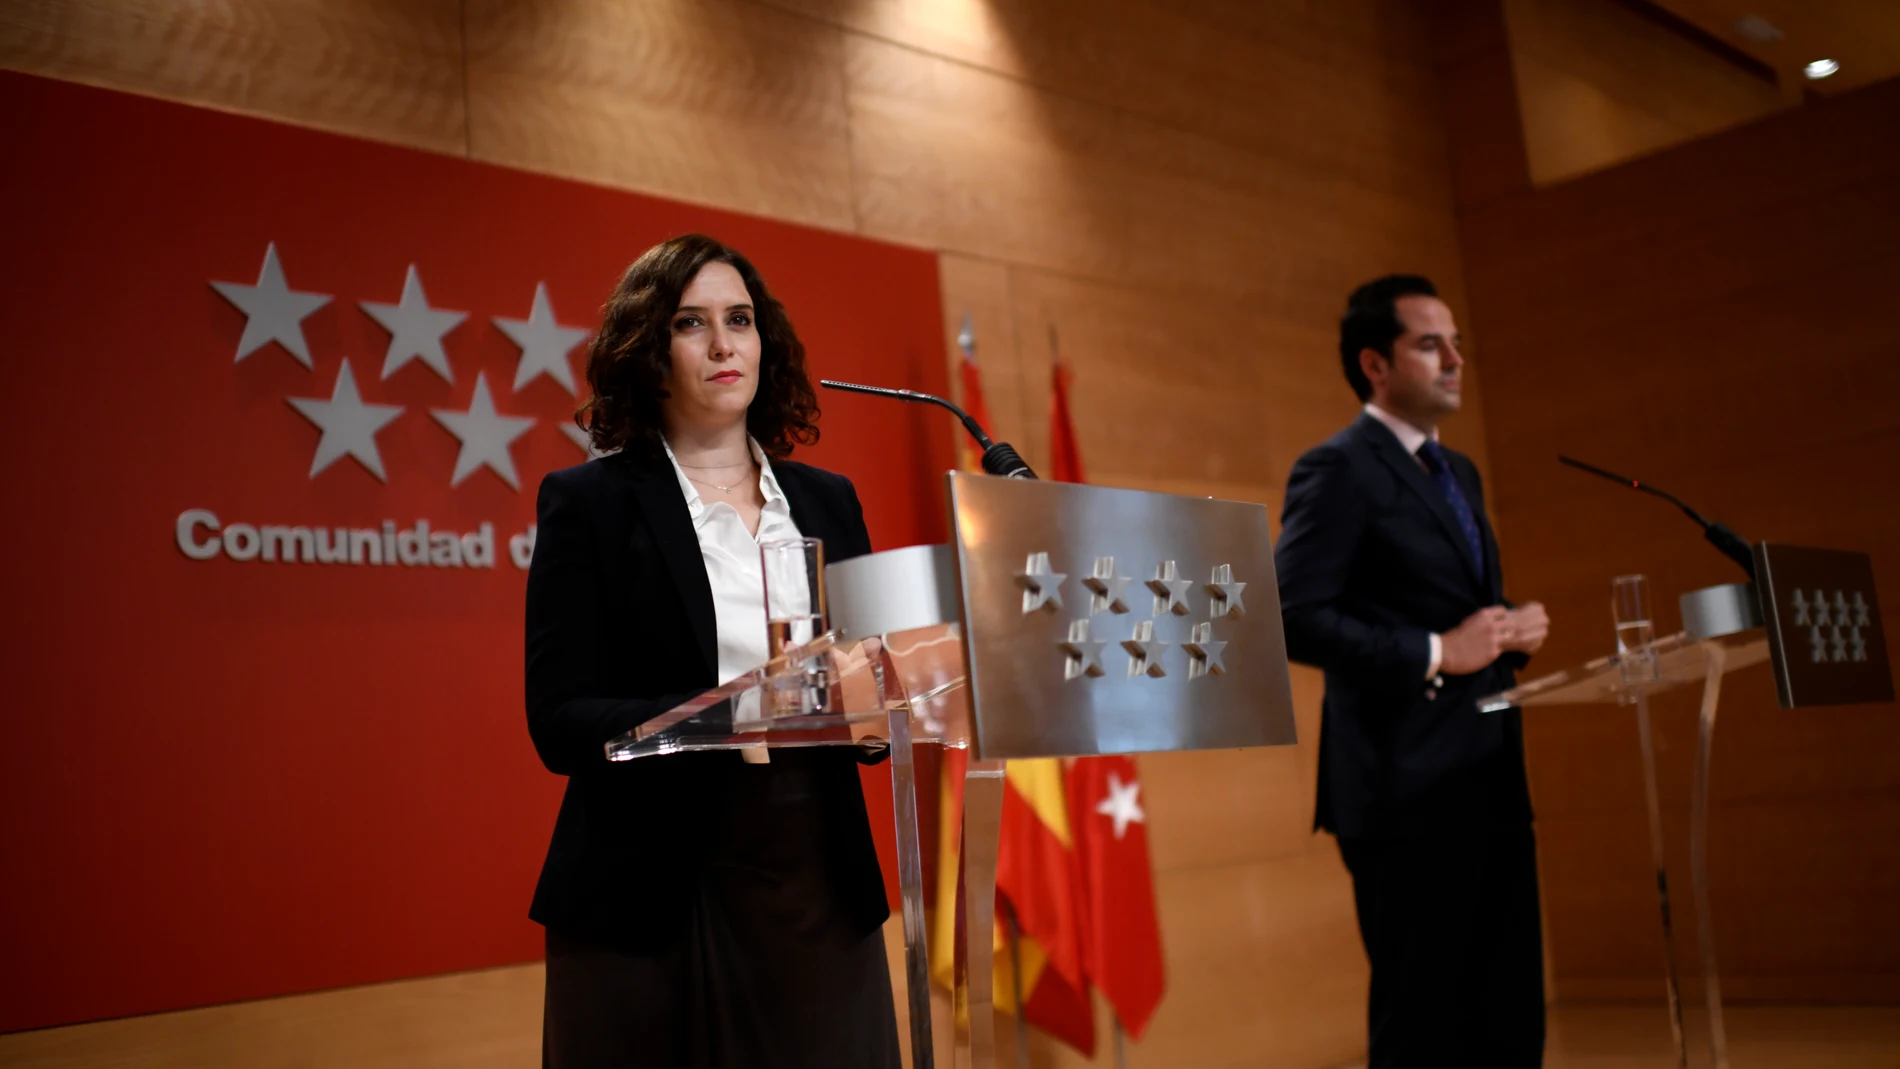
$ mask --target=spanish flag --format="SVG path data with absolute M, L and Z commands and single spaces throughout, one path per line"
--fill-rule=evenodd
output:
M 1010 761 L 1006 769 L 997 876 L 998 898 L 1012 911 L 1018 924 L 1023 1000 L 1020 1017 L 1092 1058 L 1095 1040 L 1092 1002 L 1083 975 L 1084 908 L 1086 904 L 1061 760 L 1046 758 Z

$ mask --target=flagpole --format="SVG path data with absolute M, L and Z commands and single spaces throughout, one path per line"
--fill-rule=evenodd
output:
M 1113 1028 L 1115 1059 L 1116 1069 L 1127 1069 L 1127 1064 L 1125 1046 L 1125 1035 L 1118 1015 L 1111 1015 Z
M 1015 1009 L 1015 1026 L 1018 1069 L 1030 1069 L 1026 1021 L 1024 1015 L 1024 997 L 1019 949 L 1019 926 L 1012 907 L 1005 905 L 1003 911 L 1005 916 L 1012 976 L 1012 987 Z

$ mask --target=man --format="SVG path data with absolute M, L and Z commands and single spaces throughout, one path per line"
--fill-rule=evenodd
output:
M 1276 560 L 1289 657 L 1325 670 L 1315 826 L 1333 832 L 1352 877 L 1359 925 L 1371 966 L 1369 1068 L 1540 1066 L 1544 1039 L 1541 935 L 1533 834 L 1518 712 L 1480 714 L 1475 699 L 1511 687 L 1514 673 L 1543 642 L 1549 623 L 1540 604 L 1508 607 L 1478 471 L 1467 458 L 1438 444 L 1437 425 L 1460 408 L 1463 357 L 1452 313 L 1425 277 L 1389 275 L 1354 291 L 1341 324 L 1341 365 L 1365 410 L 1353 424 L 1299 459 L 1289 477 Z

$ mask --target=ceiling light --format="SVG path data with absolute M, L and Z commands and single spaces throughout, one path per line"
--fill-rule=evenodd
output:
M 1835 74 L 1840 68 L 1839 63 L 1831 59 L 1823 58 L 1808 63 L 1804 68 L 1804 73 L 1809 80 L 1819 80 Z

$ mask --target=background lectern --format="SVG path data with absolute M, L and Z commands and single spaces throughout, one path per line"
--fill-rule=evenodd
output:
M 925 741 L 971 750 L 964 788 L 960 888 L 966 918 L 956 971 L 957 1062 L 976 1067 L 994 1066 L 991 935 L 1005 759 L 1291 745 L 1296 733 L 1265 506 L 1119 489 L 953 473 L 947 477 L 951 517 L 950 543 L 873 554 L 826 568 L 831 623 L 827 632 L 740 678 L 667 711 L 607 745 L 609 759 L 626 760 L 700 749 L 826 745 L 889 745 L 891 752 L 913 1066 L 933 1066 L 922 870 L 912 747 Z
M 1716 1069 L 1727 1069 L 1727 1045 L 1710 913 L 1707 868 L 1707 830 L 1713 732 L 1725 675 L 1771 661 L 1782 708 L 1892 701 L 1894 692 L 1870 559 L 1866 554 L 1762 543 L 1752 548 L 1754 582 L 1730 584 L 1689 592 L 1680 601 L 1684 630 L 1641 649 L 1602 658 L 1527 682 L 1479 702 L 1481 713 L 1530 706 L 1593 704 L 1634 705 L 1642 760 L 1651 850 L 1658 891 L 1665 956 L 1667 1000 L 1678 1065 L 1687 1066 L 1648 698 L 1661 691 L 1700 684 L 1702 689 L 1690 822 L 1691 883 L 1698 917 L 1698 945 L 1707 1006 L 1711 1055 Z M 1655 667 L 1630 673 L 1627 662 L 1638 656 Z

